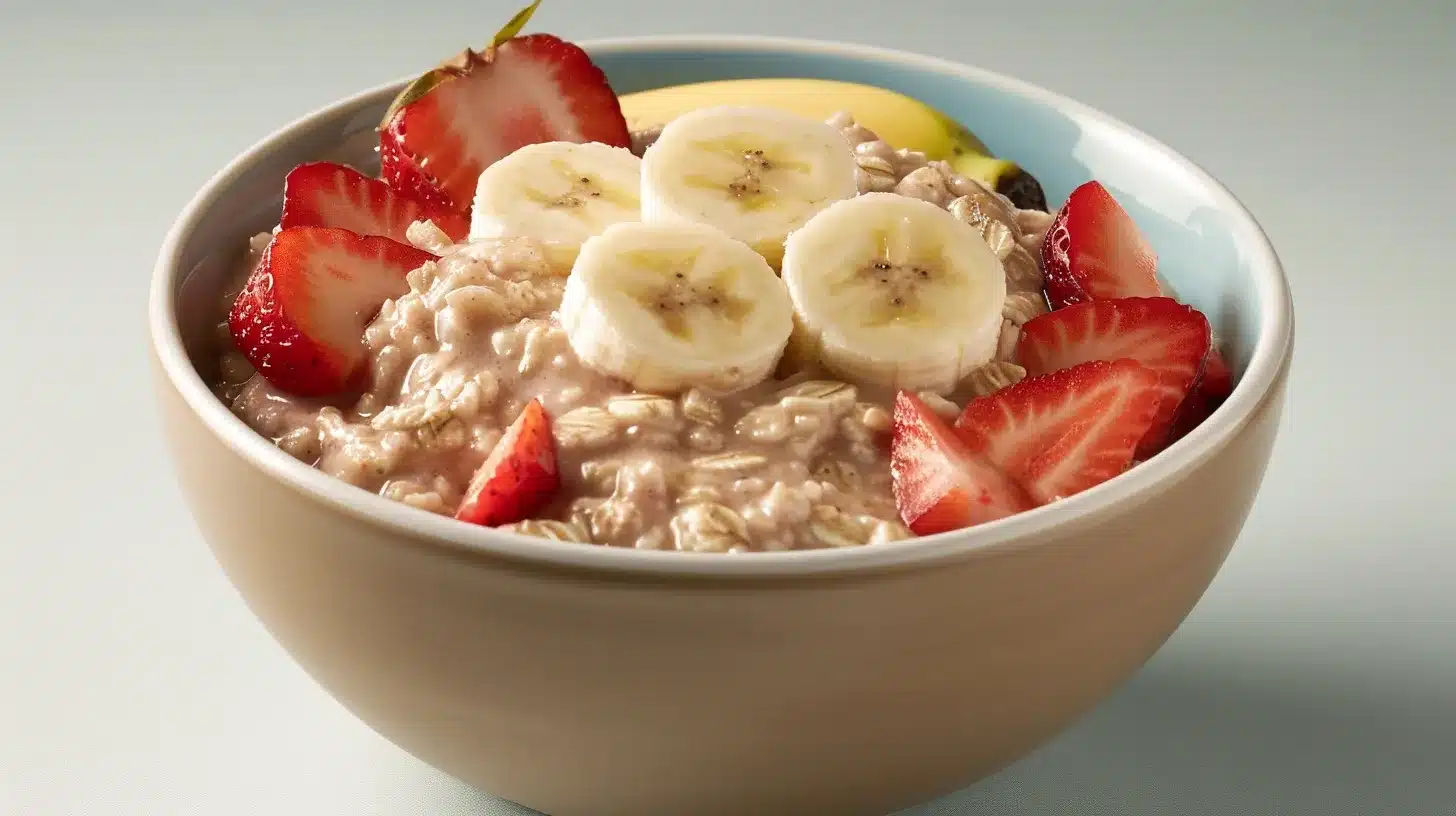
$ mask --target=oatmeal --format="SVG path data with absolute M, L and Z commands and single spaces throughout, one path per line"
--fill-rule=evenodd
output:
M 722 553 L 867 546 L 990 521 L 1084 490 L 1161 449 L 1215 406 L 1222 364 L 1203 315 L 1164 296 L 1142 267 L 1110 269 L 1102 253 L 1110 245 L 1152 256 L 1129 218 L 1095 181 L 1078 189 L 1057 214 L 1020 209 L 992 186 L 908 146 L 893 146 L 843 112 L 826 122 L 750 108 L 707 108 L 631 133 L 619 123 L 578 122 L 592 137 L 497 150 L 499 160 L 479 166 L 484 148 L 452 165 L 415 131 L 395 127 L 415 110 L 407 95 L 382 128 L 383 183 L 329 163 L 306 164 L 289 177 L 281 228 L 252 238 L 223 301 L 216 393 L 244 422 L 294 458 L 352 485 L 425 511 L 556 541 L 627 548 Z M 455 93 L 488 66 L 465 54 L 462 78 L 423 93 Z M 337 197 L 366 183 L 375 202 Z
M 231 347 L 224 352 L 218 393 L 245 422 L 295 457 L 351 484 L 432 512 L 453 515 L 473 474 L 529 398 L 538 397 L 551 417 L 562 481 L 560 497 L 515 530 L 563 540 L 631 547 L 731 551 L 855 546 L 909 536 L 895 508 L 888 458 L 893 392 L 840 382 L 808 370 L 725 395 L 690 389 L 676 395 L 640 393 L 579 363 L 556 316 L 565 283 L 539 245 L 527 237 L 456 244 L 422 222 L 408 233 L 411 243 L 440 257 L 407 274 L 408 293 L 386 301 L 363 334 L 370 361 L 370 386 L 352 403 L 331 405 L 296 398 L 270 385 Z M 1008 202 L 946 169 L 923 166 L 965 194 L 942 203 L 979 229 L 994 223 L 1009 255 L 1022 231 Z M 965 378 L 965 395 L 982 395 L 1014 383 L 1025 373 L 1007 358 L 1012 344 L 998 342 L 998 357 Z M 273 235 L 255 236 L 239 267 L 239 284 L 254 270 Z M 1040 297 L 1039 276 L 1034 259 L 1007 284 Z M 840 129 L 865 144 L 884 144 L 848 120 Z M 1014 307 L 1008 298 L 1007 326 L 1014 328 L 1035 306 Z M 891 170 L 896 184 L 916 173 L 914 157 Z

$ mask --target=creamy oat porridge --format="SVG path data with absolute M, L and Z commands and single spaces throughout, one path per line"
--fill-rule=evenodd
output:
M 583 52 L 553 36 L 503 31 L 485 52 L 469 52 L 410 86 L 381 124 L 382 179 L 320 161 L 289 174 L 279 228 L 252 239 L 221 305 L 218 395 L 246 423 L 296 459 L 381 496 L 469 522 L 582 544 L 705 552 L 743 552 L 870 545 L 994 520 L 1084 490 L 1155 454 L 1212 411 L 1232 384 L 1204 317 L 1160 291 L 1155 258 L 1130 218 L 1096 181 L 1080 186 L 1056 213 L 1020 208 L 990 178 L 973 178 L 909 145 L 889 145 L 846 110 L 825 121 L 759 105 L 706 105 L 664 116 L 658 127 L 629 129 L 621 101 Z

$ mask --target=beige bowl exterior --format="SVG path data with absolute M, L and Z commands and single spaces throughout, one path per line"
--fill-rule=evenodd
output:
M 180 368 L 175 334 L 156 299 L 184 273 L 160 268 L 152 315 L 157 392 L 165 433 L 189 505 L 216 558 L 254 613 L 311 676 L 367 724 L 408 752 L 476 787 L 557 816 L 617 814 L 885 814 L 970 784 L 1045 742 L 1110 693 L 1152 655 L 1192 609 L 1221 565 L 1245 520 L 1268 462 L 1285 396 L 1293 325 L 1286 326 L 1257 393 L 1234 400 L 1166 473 L 1066 521 L 976 547 L 963 536 L 919 556 L 836 566 L 827 553 L 820 568 L 714 574 L 714 569 L 597 569 L 562 558 L 536 558 L 500 545 L 467 547 L 444 541 L 421 519 L 419 532 L 379 521 L 378 499 L 356 490 L 343 503 L 280 473 L 298 466 L 279 453 L 265 467 L 241 424 L 221 410 L 199 411 L 202 382 Z
M 402 538 L 279 482 L 241 457 L 200 420 L 165 377 L 158 377 L 164 427 L 188 502 L 217 559 L 256 615 L 302 666 L 360 719 L 415 756 L 479 788 L 557 816 L 580 814 L 883 814 L 961 787 L 1012 761 L 1061 730 L 1113 690 L 1148 659 L 1189 613 L 1222 563 L 1247 515 L 1269 457 L 1284 399 L 1284 375 L 1235 436 L 1186 477 L 1096 520 L 1068 526 L 1028 547 L 975 551 L 945 562 L 851 576 L 722 580 L 589 573 L 443 551 L 427 538 Z

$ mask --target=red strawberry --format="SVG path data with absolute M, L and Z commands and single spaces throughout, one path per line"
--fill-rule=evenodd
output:
M 1232 371 L 1219 351 L 1215 348 L 1211 353 L 1202 377 L 1195 390 L 1219 404 L 1229 397 L 1234 387 Z
M 455 210 L 454 206 L 449 200 L 418 167 L 412 158 L 403 154 L 398 141 L 391 139 L 381 138 L 379 152 L 381 169 L 380 176 L 391 188 L 408 194 L 427 205 L 444 210 Z
M 1175 415 L 1201 374 L 1211 347 L 1211 330 L 1205 315 L 1169 297 L 1098 300 L 1076 304 L 1040 316 L 1023 325 L 1017 349 L 1018 362 L 1033 377 L 1095 360 L 1133 359 L 1158 374 L 1162 394 L 1157 417 L 1136 451 L 1137 459 L 1146 459 L 1166 446 Z
M 409 193 L 393 189 L 383 181 L 368 177 L 350 167 L 330 162 L 314 162 L 297 166 L 286 177 L 283 209 L 280 225 L 283 229 L 299 226 L 314 226 L 343 228 L 362 235 L 378 235 L 406 244 L 406 230 L 413 221 L 430 219 L 455 241 L 465 240 L 469 230 L 469 219 L 463 213 L 426 202 Z
M 1042 261 L 1047 299 L 1054 310 L 1085 301 L 1139 297 L 1146 298 L 1163 296 L 1156 274 L 1157 257 L 1129 215 L 1100 183 L 1092 180 L 1075 189 L 1058 214 L 1042 245 Z M 1217 347 L 1210 351 L 1205 366 L 1208 372 L 1185 401 L 1188 410 L 1177 409 L 1177 427 L 1163 435 L 1163 443 L 1155 441 L 1162 432 L 1159 427 L 1139 455 L 1148 456 L 1160 446 L 1175 441 L 1215 409 L 1232 389 L 1231 374 Z
M 435 257 L 426 252 L 379 236 L 362 236 L 343 228 L 296 227 L 276 233 L 231 309 L 228 320 L 235 346 L 271 384 L 299 396 L 321 397 L 361 387 L 367 375 L 367 353 L 361 340 L 363 331 L 385 300 L 408 291 L 405 275 Z
M 1224 358 L 1215 348 L 1210 354 L 1201 377 L 1194 386 L 1189 396 L 1179 408 L 1169 435 L 1170 443 L 1181 438 L 1204 421 L 1228 398 L 1234 387 L 1232 373 Z
M 981 455 L 1019 483 L 1040 504 L 1079 493 L 1123 472 L 1131 464 L 1136 446 L 1156 420 L 1163 390 L 1157 373 L 1130 359 L 1111 361 L 1092 361 L 1025 380 L 967 405 L 954 428 L 971 452 Z
M 950 428 L 913 393 L 901 391 L 896 398 L 891 448 L 894 491 L 897 507 L 904 522 L 916 535 L 928 535 L 996 520 L 1034 507 L 1023 490 L 992 465 L 968 451 Z
M 495 37 L 491 46 L 480 52 L 466 50 L 458 59 L 428 72 L 406 89 L 389 109 L 381 126 L 381 156 L 391 163 L 385 177 L 395 174 L 412 175 L 404 159 L 413 164 L 415 174 L 442 193 L 457 209 L 466 210 L 471 206 L 478 177 L 487 166 L 524 145 L 550 141 L 595 142 L 630 147 L 630 134 L 619 103 L 604 74 L 580 47 L 549 34 L 516 35 L 534 10 L 534 4 L 516 15 Z
M 1057 215 L 1043 242 L 1042 255 L 1046 294 L 1053 309 L 1088 300 L 1130 297 L 1155 297 L 1161 294 L 1156 274 L 1157 258 L 1130 216 L 1100 183 L 1090 180 L 1074 190 Z
M 522 411 L 495 446 L 486 460 L 475 473 L 455 517 L 460 520 L 486 526 L 495 526 L 517 522 L 530 517 L 554 494 L 560 483 L 554 442 L 549 418 L 539 400 L 533 399 Z

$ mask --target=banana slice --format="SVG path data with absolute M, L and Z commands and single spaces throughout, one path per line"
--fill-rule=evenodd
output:
M 641 160 L 628 150 L 599 143 L 575 143 L 558 141 L 526 145 L 490 165 L 479 177 L 469 236 L 471 241 L 512 237 L 533 237 L 547 246 L 552 262 L 563 270 L 570 269 L 583 242 L 613 224 L 640 219 Z
M 735 391 L 763 381 L 774 368 L 792 330 L 792 305 L 782 282 L 757 252 L 711 226 L 621 223 L 586 241 L 568 278 L 558 316 L 577 357 L 592 369 L 625 380 L 641 392 L 672 393 L 696 387 L 719 393 Z
M 830 204 L 856 195 L 855 163 L 851 147 L 843 135 L 826 123 L 773 108 L 721 106 L 695 110 L 671 120 L 643 157 L 642 219 L 652 223 L 709 223 L 755 249 L 776 269 L 781 263 L 784 238 Z
M 1003 266 L 975 230 L 932 203 L 892 193 L 870 193 L 837 203 L 820 213 L 787 240 L 782 273 L 795 307 L 795 350 L 809 349 L 824 367 L 841 377 L 864 384 L 949 393 L 963 377 L 992 358 L 997 347 L 1006 292 Z

